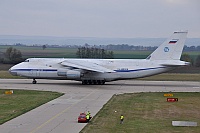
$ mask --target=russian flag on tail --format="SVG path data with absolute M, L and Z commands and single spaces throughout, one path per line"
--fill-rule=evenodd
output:
M 169 41 L 169 44 L 174 44 L 179 40 L 177 39 L 173 39 Z

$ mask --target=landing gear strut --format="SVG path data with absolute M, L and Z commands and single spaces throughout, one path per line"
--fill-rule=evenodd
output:
M 32 84 L 36 84 L 38 82 L 34 79 L 33 78 Z

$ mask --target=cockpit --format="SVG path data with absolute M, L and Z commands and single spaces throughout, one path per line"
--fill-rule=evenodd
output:
M 27 59 L 23 62 L 29 62 L 29 59 Z

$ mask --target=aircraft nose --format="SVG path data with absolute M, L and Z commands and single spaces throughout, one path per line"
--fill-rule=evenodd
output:
M 14 76 L 17 76 L 17 72 L 13 70 L 13 68 L 12 66 L 9 70 L 9 73 Z

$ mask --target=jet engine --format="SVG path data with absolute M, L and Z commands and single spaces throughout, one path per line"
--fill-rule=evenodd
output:
M 57 73 L 58 76 L 66 76 L 68 80 L 69 79 L 80 79 L 81 75 L 81 72 L 80 71 L 72 70 L 58 70 Z

